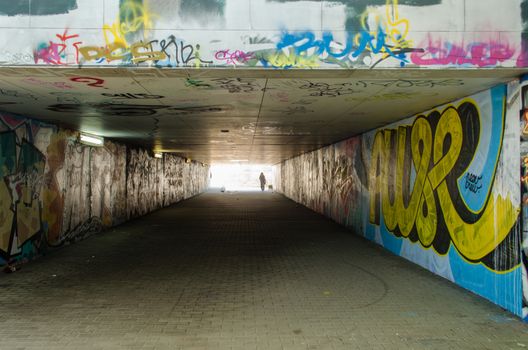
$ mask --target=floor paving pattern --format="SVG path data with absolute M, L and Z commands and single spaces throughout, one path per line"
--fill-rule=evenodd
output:
M 261 349 L 522 349 L 528 347 L 528 325 L 496 306 L 421 268 L 390 253 L 317 214 L 275 193 L 239 192 L 210 192 L 158 211 L 54 252 L 24 266 L 17 273 L 0 275 L 0 349 L 238 349 L 242 350 Z

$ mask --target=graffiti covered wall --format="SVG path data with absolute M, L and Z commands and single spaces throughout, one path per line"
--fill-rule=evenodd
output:
M 524 67 L 528 65 L 524 30 L 527 21 L 526 0 L 512 0 L 498 4 L 496 0 L 374 0 L 365 1 L 345 0 L 322 1 L 318 0 L 113 0 L 97 1 L 79 0 L 55 1 L 53 5 L 44 6 L 42 1 L 28 0 L 21 5 L 21 1 L 5 1 L 0 4 L 0 45 L 3 49 L 0 55 L 0 65 L 156 66 L 161 67 L 259 67 L 281 69 L 300 68 L 449 67 Z
M 104 147 L 88 147 L 77 142 L 77 133 L 33 120 L 7 114 L 0 113 L 0 194 L 0 265 L 30 259 L 51 248 L 75 241 L 102 230 L 204 191 L 208 185 L 208 168 L 194 162 L 186 163 L 179 157 L 165 154 L 163 159 L 152 158 L 145 150 L 131 148 L 114 142 L 106 141 Z
M 520 152 L 521 172 L 520 176 L 521 184 L 521 205 L 522 213 L 521 217 L 522 227 L 522 252 L 523 268 L 522 272 L 523 276 L 523 318 L 528 321 L 528 80 L 526 75 L 521 80 L 520 96 L 522 97 L 521 103 L 522 107 L 520 115 Z
M 496 303 L 518 315 L 522 315 L 521 257 L 519 169 L 519 83 L 502 85 L 399 122 L 292 159 L 278 165 L 278 187 L 285 195 L 333 219 L 383 246 L 395 254 L 402 256 Z

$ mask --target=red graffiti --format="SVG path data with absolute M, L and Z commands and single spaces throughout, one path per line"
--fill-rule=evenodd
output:
M 515 49 L 508 44 L 500 43 L 491 40 L 487 42 L 475 42 L 467 45 L 461 44 L 453 44 L 439 40 L 435 42 L 429 38 L 429 44 L 424 48 L 423 52 L 414 51 L 411 55 L 411 60 L 414 64 L 421 65 L 470 65 L 480 67 L 486 67 L 495 66 L 499 63 L 512 59 L 515 53 Z
M 78 33 L 73 35 L 68 35 L 68 31 L 67 29 L 62 33 L 64 34 L 56 34 L 57 38 L 59 38 L 60 39 L 62 44 L 60 45 L 64 45 L 65 49 L 68 47 L 67 41 L 79 37 Z M 83 43 L 81 41 L 77 41 L 69 44 L 74 47 L 75 53 L 75 60 L 78 65 L 79 61 L 79 45 Z
M 69 79 L 72 81 L 82 83 L 88 83 L 85 85 L 89 86 L 96 87 L 105 87 L 102 85 L 104 82 L 104 80 L 99 78 L 91 77 L 73 77 Z
M 233 51 L 233 52 L 228 49 L 226 50 L 220 50 L 215 53 L 215 57 L 217 60 L 224 61 L 228 64 L 233 64 L 233 65 L 246 63 L 247 62 L 254 57 L 254 53 L 250 52 L 244 52 L 240 50 Z
M 81 41 L 69 42 L 71 40 L 79 37 L 79 34 L 69 35 L 67 29 L 61 34 L 56 34 L 56 36 L 61 42 L 55 42 L 50 40 L 48 44 L 42 44 L 33 52 L 35 64 L 38 64 L 41 59 L 45 64 L 57 65 L 65 65 L 73 63 L 79 64 L 79 46 L 82 42 Z M 75 62 L 68 62 L 67 55 L 72 47 L 74 50 Z

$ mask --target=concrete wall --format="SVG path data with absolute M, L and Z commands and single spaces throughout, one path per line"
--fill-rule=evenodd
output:
M 278 189 L 288 197 L 347 226 L 356 233 L 376 242 L 392 252 L 416 263 L 498 304 L 519 316 L 523 315 L 522 288 L 522 273 L 519 172 L 520 137 L 519 116 L 521 105 L 519 82 L 515 81 L 439 107 L 393 124 L 292 159 L 278 165 Z
M 527 67 L 524 30 L 528 23 L 528 0 L 371 0 L 367 1 L 345 0 L 324 1 L 318 0 L 58 0 L 51 1 L 30 0 L 0 2 L 0 65 L 13 65 L 157 66 L 164 67 L 260 67 L 284 69 L 293 68 L 455 67 Z
M 154 210 L 197 194 L 205 190 L 209 179 L 209 169 L 196 162 L 187 163 L 181 158 L 167 154 L 161 159 L 153 158 L 147 151 L 108 141 L 101 147 L 88 147 L 77 142 L 77 132 L 67 130 L 22 117 L 0 113 L 0 265 L 28 260 L 48 250 L 85 237 L 106 228 L 116 225 Z

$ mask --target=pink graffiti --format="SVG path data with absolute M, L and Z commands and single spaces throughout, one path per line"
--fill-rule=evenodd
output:
M 34 51 L 34 60 L 36 65 L 41 59 L 45 64 L 59 65 L 63 64 L 61 60 L 62 60 L 61 52 L 65 49 L 57 44 L 50 41 L 48 45 L 41 45 L 40 48 Z
M 471 65 L 479 67 L 486 67 L 495 66 L 499 63 L 513 58 L 515 51 L 509 44 L 501 43 L 492 40 L 485 42 L 476 42 L 468 44 L 454 44 L 438 40 L 434 41 L 430 39 L 428 45 L 425 45 L 423 53 L 415 51 L 411 55 L 411 60 L 414 64 L 421 65 Z
M 253 52 L 244 52 L 240 50 L 231 51 L 228 49 L 226 50 L 220 50 L 215 53 L 215 58 L 220 61 L 224 61 L 228 64 L 233 64 L 233 65 L 246 63 L 255 56 Z
M 38 85 L 46 87 L 51 87 L 49 86 L 59 89 L 71 89 L 74 87 L 64 82 L 51 82 L 45 81 L 35 78 L 24 78 L 23 81 L 31 84 Z
M 42 60 L 44 63 L 52 65 L 66 65 L 72 63 L 79 64 L 79 46 L 82 42 L 81 41 L 69 42 L 71 40 L 79 37 L 79 34 L 68 35 L 68 28 L 61 34 L 56 34 L 56 37 L 61 41 L 55 42 L 50 40 L 48 44 L 42 44 L 33 52 L 35 65 Z M 67 52 L 73 48 L 75 55 L 75 62 L 69 62 L 63 60 L 67 58 Z

